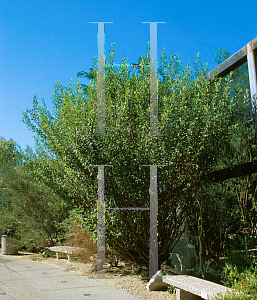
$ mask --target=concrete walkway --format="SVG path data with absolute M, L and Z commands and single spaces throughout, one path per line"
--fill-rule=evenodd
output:
M 88 299 L 101 300 L 113 300 L 117 299 L 121 300 L 135 300 L 140 298 L 131 295 L 126 292 L 111 286 L 103 284 L 99 280 L 97 281 L 73 272 L 66 272 L 54 266 L 48 265 L 42 263 L 21 258 L 21 257 L 12 255 L 4 256 L 0 254 L 0 300 L 7 300 L 11 299 L 20 300 L 72 300 L 84 300 Z

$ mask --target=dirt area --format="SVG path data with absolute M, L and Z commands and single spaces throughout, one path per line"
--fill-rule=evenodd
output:
M 176 298 L 175 294 L 171 294 L 166 291 L 149 291 L 145 288 L 148 282 L 147 280 L 142 280 L 140 275 L 131 274 L 131 270 L 132 266 L 131 264 L 120 263 L 117 267 L 112 267 L 108 264 L 105 271 L 105 277 L 112 277 L 112 279 L 94 279 L 108 285 L 116 286 L 116 288 L 124 290 L 140 299 L 148 300 L 162 300 L 164 299 L 175 300 Z M 42 258 L 42 254 L 31 254 L 23 252 L 20 252 L 21 257 L 32 260 L 56 266 L 68 272 L 76 272 L 82 275 L 90 277 L 95 277 L 97 274 L 95 261 L 90 262 L 86 261 L 80 262 L 83 258 L 75 257 L 71 256 L 71 260 L 69 263 L 64 253 L 58 261 L 55 257 Z M 168 269 L 168 267 L 164 269 Z

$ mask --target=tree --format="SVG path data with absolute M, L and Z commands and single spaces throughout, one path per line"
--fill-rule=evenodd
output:
M 234 127 L 233 114 L 237 106 L 237 98 L 231 97 L 230 90 L 231 80 L 228 79 L 222 93 L 220 80 L 205 83 L 204 76 L 206 69 L 197 61 L 190 66 L 183 68 L 177 56 L 171 56 L 168 61 L 163 51 L 161 66 L 159 70 L 158 103 L 159 131 L 165 136 L 157 137 L 142 135 L 149 132 L 149 97 L 150 87 L 149 80 L 150 70 L 146 65 L 150 62 L 149 47 L 145 58 L 141 57 L 131 71 L 126 65 L 126 60 L 122 60 L 122 65 L 118 68 L 114 67 L 114 50 L 110 50 L 110 65 L 105 72 L 105 88 L 106 128 L 108 136 L 91 136 L 97 133 L 97 76 L 91 79 L 86 95 L 78 82 L 73 88 L 71 81 L 67 87 L 56 83 L 53 98 L 54 109 L 51 114 L 42 99 L 42 106 L 35 95 L 32 109 L 27 109 L 24 113 L 24 121 L 30 130 L 36 133 L 38 140 L 38 158 L 31 163 L 28 170 L 35 180 L 40 180 L 61 195 L 66 195 L 66 200 L 80 208 L 85 227 L 96 235 L 97 169 L 92 165 L 103 165 L 112 164 L 114 167 L 106 167 L 105 182 L 106 207 L 149 207 L 149 169 L 141 165 L 166 165 L 158 169 L 158 180 L 159 191 L 158 218 L 159 263 L 167 260 L 172 242 L 182 234 L 182 225 L 190 213 L 198 190 L 203 183 L 203 179 L 219 153 L 221 145 L 229 143 L 229 136 Z M 106 244 L 123 258 L 139 263 L 148 263 L 149 231 L 149 211 L 107 211 L 106 216 Z M 96 61 L 93 65 L 93 73 L 97 74 Z
M 0 174 L 1 178 L 0 193 L 0 211 L 1 215 L 0 222 L 0 230 L 3 234 L 7 228 L 13 228 L 15 232 L 19 248 L 24 248 L 28 250 L 38 249 L 46 245 L 52 245 L 58 231 L 58 225 L 68 214 L 69 207 L 63 202 L 58 195 L 49 190 L 46 186 L 39 182 L 35 183 L 28 172 L 27 173 L 23 166 L 26 156 L 15 142 L 11 140 L 7 141 L 2 138 L 0 140 Z M 31 155 L 29 160 L 32 161 Z
M 11 198 L 12 192 L 6 184 L 6 178 L 9 170 L 16 167 L 21 161 L 19 154 L 19 150 L 20 150 L 16 144 L 13 140 L 6 141 L 1 136 L 0 141 L 0 212 L 1 216 L 0 221 L 0 232 L 3 234 L 6 229 L 6 226 L 10 226 L 13 223 L 13 219 L 10 217 L 8 221 L 5 217 L 5 210 L 9 211 L 11 206 Z
M 92 68 L 88 69 L 91 71 L 87 72 L 83 71 L 76 73 L 78 74 L 76 74 L 78 78 L 86 78 L 90 80 L 93 80 L 97 78 L 97 76 L 95 72 L 93 71 L 96 71 Z M 81 84 L 81 87 L 84 91 L 86 95 L 88 92 L 88 86 L 84 84 Z

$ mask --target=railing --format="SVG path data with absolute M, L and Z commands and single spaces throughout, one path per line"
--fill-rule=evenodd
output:
M 218 66 L 206 75 L 206 81 L 212 80 L 215 77 L 224 77 L 234 70 L 239 67 L 246 62 L 248 63 L 248 67 L 250 87 L 252 105 L 252 109 L 254 113 L 253 116 L 256 117 L 256 113 L 255 109 L 257 106 L 257 97 L 256 99 L 257 91 L 257 37 L 244 47 L 231 56 Z M 213 182 L 219 181 L 223 181 L 227 179 L 248 175 L 253 173 L 257 173 L 257 160 L 252 162 L 246 163 L 210 173 L 206 176 Z M 257 120 L 254 120 L 255 128 L 255 137 L 257 142 L 257 130 L 256 123 L 257 125 Z
M 254 73 L 255 71 L 255 86 L 256 84 L 256 80 L 257 58 L 257 36 L 256 38 L 227 59 L 222 63 L 206 75 L 206 80 L 209 80 L 216 76 L 223 77 L 224 77 L 232 71 L 239 67 L 243 64 L 248 61 L 248 66 L 249 72 L 250 74 L 250 68 Z M 249 54 L 253 55 L 251 60 L 250 56 L 248 59 Z M 250 51 L 248 54 L 248 46 L 249 44 Z M 250 80 L 251 82 L 251 77 Z M 256 94 L 256 89 L 255 92 Z

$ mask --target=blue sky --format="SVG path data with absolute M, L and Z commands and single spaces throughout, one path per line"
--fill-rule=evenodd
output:
M 22 110 L 32 107 L 33 97 L 36 93 L 39 99 L 44 98 L 47 106 L 51 108 L 51 95 L 54 91 L 55 81 L 59 81 L 64 85 L 68 85 L 68 80 L 72 80 L 75 85 L 77 79 L 76 73 L 80 71 L 88 71 L 92 64 L 92 59 L 97 56 L 97 25 L 88 22 L 114 22 L 105 26 L 105 52 L 107 56 L 112 42 L 114 42 L 115 58 L 115 63 L 119 63 L 123 57 L 127 58 L 129 63 L 136 62 L 139 56 L 145 55 L 147 43 L 150 39 L 150 26 L 141 22 L 167 22 L 158 26 L 158 58 L 164 46 L 167 57 L 176 53 L 181 53 L 182 64 L 186 64 L 194 60 L 196 53 L 200 52 L 200 59 L 203 63 L 207 62 L 210 70 L 217 66 L 214 57 L 219 48 L 225 48 L 231 55 L 257 36 L 257 0 L 214 0 L 148 1 L 136 0 L 110 1 L 95 0 L 91 1 L 83 0 L 21 0 L 0 0 L 0 135 L 9 141 L 10 137 L 24 149 L 28 145 L 33 148 L 34 144 L 33 135 L 22 121 Z M 82 78 L 80 83 L 87 83 Z

